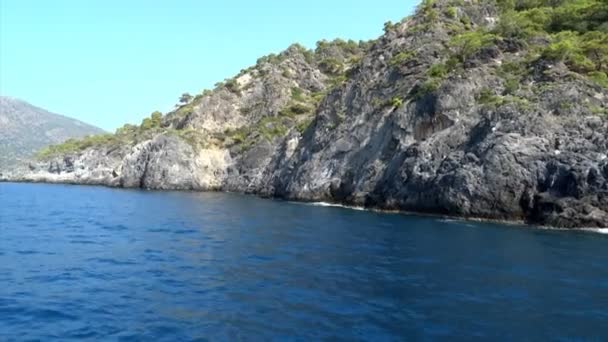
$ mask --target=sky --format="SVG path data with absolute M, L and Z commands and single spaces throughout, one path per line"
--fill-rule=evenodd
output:
M 138 123 L 155 110 L 166 112 L 172 109 L 182 92 L 196 94 L 254 64 L 259 57 L 280 51 L 297 42 L 312 49 L 318 40 L 336 38 L 364 40 L 380 37 L 385 21 L 397 21 L 412 13 L 418 0 L 315 0 L 297 1 L 275 0 L 234 0 L 212 1 L 188 0 L 0 0 L 0 95 L 16 97 L 53 112 L 73 117 L 112 132 L 125 123 Z

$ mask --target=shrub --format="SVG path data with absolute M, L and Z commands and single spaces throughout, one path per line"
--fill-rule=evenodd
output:
M 460 19 L 460 21 L 464 26 L 467 30 L 471 29 L 471 22 L 469 17 L 467 16 L 462 16 Z
M 391 107 L 396 109 L 400 108 L 403 104 L 403 100 L 398 97 L 394 97 L 390 100 L 389 104 Z
M 608 89 L 608 74 L 604 72 L 595 71 L 588 74 L 589 78 L 596 83 L 603 87 Z
M 502 63 L 499 69 L 500 74 L 501 74 L 506 77 L 507 76 L 520 76 L 525 74 L 527 70 L 526 69 L 526 64 L 522 62 L 518 61 L 514 62 L 506 62 Z
M 314 104 L 316 104 L 320 103 L 327 94 L 326 92 L 322 91 L 318 92 L 315 92 L 311 94 L 311 99 Z
M 188 93 L 183 93 L 180 98 L 179 101 L 180 103 L 184 104 L 188 103 L 192 100 L 193 96 Z
M 592 106 L 588 109 L 590 110 L 592 114 L 599 115 L 603 115 L 608 116 L 608 108 L 601 107 L 597 106 Z
M 314 62 L 314 53 L 310 50 L 306 49 L 302 51 L 305 61 L 309 64 L 313 64 Z
M 438 18 L 438 14 L 434 7 L 435 0 L 423 0 L 420 5 L 420 10 L 424 17 L 427 23 L 432 23 L 436 22 Z
M 516 77 L 511 77 L 506 80 L 504 84 L 505 90 L 505 94 L 513 94 L 519 90 L 520 84 L 520 79 Z
M 344 71 L 344 65 L 338 59 L 329 57 L 325 59 L 319 63 L 319 66 L 324 73 L 335 76 L 338 75 L 342 74 Z
M 347 77 L 344 75 L 337 75 L 339 76 L 332 77 L 330 80 L 329 85 L 330 83 L 330 88 L 335 88 L 340 86 L 343 84 L 347 81 Z
M 409 51 L 402 51 L 392 57 L 389 61 L 389 65 L 393 66 L 397 66 L 402 65 L 410 61 L 415 58 L 415 52 Z
M 238 130 L 234 132 L 230 137 L 234 142 L 234 143 L 238 144 L 243 143 L 246 139 L 247 138 L 245 132 L 242 130 Z
M 597 31 L 592 31 L 584 34 L 581 38 L 581 48 L 588 59 L 589 58 L 595 65 L 596 71 L 608 71 L 608 33 Z
M 427 71 L 427 75 L 431 77 L 439 78 L 443 78 L 447 75 L 449 71 L 447 66 L 445 65 L 447 64 L 440 63 L 436 63 L 438 64 L 433 64 Z
M 143 119 L 141 125 L 140 124 L 140 129 L 146 131 L 146 130 L 150 130 L 158 128 L 160 128 L 162 123 L 162 113 L 156 111 L 151 114 L 149 118 L 147 118 Z
M 469 32 L 458 35 L 451 39 L 449 45 L 456 49 L 456 56 L 463 62 L 469 57 L 483 48 L 491 45 L 496 39 L 496 35 L 489 33 L 479 30 L 480 31 Z
M 384 23 L 384 32 L 387 33 L 393 30 L 395 26 L 396 25 L 391 22 L 393 21 L 388 21 Z
M 291 96 L 292 100 L 302 102 L 306 101 L 303 90 L 301 88 L 297 87 L 292 87 L 291 90 Z
M 447 8 L 447 9 L 445 12 L 446 16 L 452 19 L 456 19 L 458 15 L 458 13 L 457 8 L 452 6 L 452 7 Z
M 312 108 L 304 104 L 300 103 L 293 103 L 288 106 L 280 111 L 279 114 L 280 116 L 293 118 L 294 116 L 310 113 L 314 110 Z
M 313 118 L 307 118 L 299 122 L 298 123 L 296 126 L 296 130 L 302 135 L 311 124 L 313 120 Z
M 478 103 L 485 105 L 492 105 L 496 106 L 502 104 L 503 102 L 503 98 L 494 94 L 494 93 L 491 89 L 487 88 L 483 88 L 476 97 Z
M 192 103 L 179 107 L 175 112 L 175 115 L 178 117 L 184 117 L 193 113 L 194 109 L 194 107 Z
M 504 36 L 514 36 L 525 37 L 536 34 L 555 33 L 562 31 L 576 31 L 582 33 L 594 30 L 600 30 L 608 21 L 608 2 L 601 0 L 498 0 L 498 4 L 502 11 L 501 19 L 497 29 Z
M 415 88 L 414 97 L 414 98 L 419 99 L 429 94 L 431 94 L 438 90 L 441 84 L 442 79 L 434 78 L 430 78 Z
M 595 64 L 585 54 L 585 52 L 582 46 L 580 37 L 577 33 L 570 31 L 564 31 L 554 36 L 552 43 L 544 49 L 542 56 L 551 60 L 564 62 L 572 69 L 576 71 L 593 71 L 595 68 Z
M 554 32 L 568 30 L 577 31 L 582 33 L 597 29 L 608 21 L 608 3 L 604 0 L 580 0 L 574 1 L 565 1 L 555 8 L 551 23 L 550 29 Z
M 238 83 L 235 79 L 229 79 L 225 81 L 224 86 L 231 92 L 235 94 L 240 95 L 240 87 Z
M 126 124 L 119 128 L 115 131 L 115 135 L 127 135 L 134 134 L 138 128 L 137 126 L 129 124 Z
M 35 156 L 39 159 L 45 159 L 60 155 L 80 152 L 92 147 L 108 145 L 118 142 L 115 135 L 111 134 L 104 134 L 100 135 L 94 135 L 85 137 L 81 139 L 70 139 L 60 144 L 49 146 L 39 151 Z

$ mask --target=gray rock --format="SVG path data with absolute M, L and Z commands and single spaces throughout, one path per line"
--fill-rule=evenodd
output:
M 233 191 L 305 201 L 328 201 L 368 207 L 478 218 L 525 221 L 534 224 L 571 228 L 608 226 L 608 118 L 594 114 L 591 108 L 608 108 L 608 90 L 567 70 L 566 66 L 541 60 L 528 65 L 529 71 L 521 80 L 521 86 L 512 94 L 506 94 L 506 81 L 496 72 L 501 64 L 521 60 L 522 44 L 507 40 L 469 57 L 461 68 L 439 81 L 436 88 L 422 92 L 430 65 L 445 62 L 445 50 L 450 34 L 443 24 L 416 30 L 424 20 L 419 14 L 400 23 L 371 44 L 356 64 L 349 65 L 340 44 L 317 51 L 314 61 L 298 46 L 291 47 L 276 60 L 266 59 L 237 76 L 238 91 L 220 87 L 188 105 L 165 116 L 164 125 L 168 130 L 132 146 L 126 145 L 114 150 L 99 147 L 37 164 L 17 174 L 2 177 L 6 179 L 67 182 L 153 189 L 184 189 Z M 318 105 L 311 124 L 304 131 L 296 129 L 303 118 L 283 118 L 280 113 L 292 100 L 294 87 L 307 96 L 322 91 L 327 93 Z M 457 13 L 467 14 L 473 26 L 493 27 L 497 11 L 490 2 L 481 4 L 466 2 Z M 211 139 L 206 147 L 195 146 L 170 133 L 170 129 L 189 129 L 223 141 L 219 143 Z M 348 79 L 340 84 L 320 61 L 335 57 L 346 65 Z M 271 131 L 281 125 L 286 127 L 275 134 L 247 133 L 247 144 L 238 144 L 236 138 L 225 136 L 227 131 L 252 128 Z M 396 64 L 390 60 L 403 51 L 412 52 L 411 58 Z M 434 6 L 444 6 L 450 2 L 437 0 Z

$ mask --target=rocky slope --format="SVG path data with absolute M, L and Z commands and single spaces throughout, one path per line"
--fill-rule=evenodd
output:
M 261 58 L 255 66 L 192 99 L 186 97 L 178 109 L 162 117 L 156 112 L 139 127 L 125 126 L 114 135 L 93 144 L 57 148 L 27 169 L 4 178 L 16 180 L 62 182 L 154 189 L 181 189 L 235 191 L 296 200 L 336 202 L 378 208 L 493 219 L 522 220 L 530 223 L 563 227 L 608 227 L 608 98 L 606 66 L 593 52 L 606 47 L 608 6 L 598 1 L 577 2 L 574 10 L 569 1 L 553 1 L 552 6 L 512 4 L 508 1 L 425 0 L 415 15 L 395 24 L 387 23 L 384 35 L 372 43 L 321 42 L 314 52 L 295 45 L 279 55 Z M 580 15 L 586 26 L 579 31 L 571 29 L 563 14 Z M 574 52 L 566 50 L 573 46 L 566 38 L 581 44 Z M 595 51 L 589 43 L 599 41 Z
M 71 138 L 80 138 L 88 135 L 101 134 L 103 130 L 73 119 L 52 113 L 15 98 L 0 96 L 0 170 L 11 168 L 19 163 L 31 159 L 35 152 L 48 145 L 60 143 Z

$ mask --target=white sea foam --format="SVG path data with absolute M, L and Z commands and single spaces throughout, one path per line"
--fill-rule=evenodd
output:
M 598 233 L 604 234 L 608 234 L 608 228 L 602 228 L 598 229 L 594 229 L 592 230 Z
M 328 207 L 336 207 L 350 209 L 363 211 L 366 209 L 361 207 L 349 206 L 340 204 L 324 202 L 311 202 L 306 204 L 315 206 Z
M 333 207 L 349 209 L 361 211 L 366 211 L 367 209 L 362 207 L 350 206 L 341 204 L 325 202 L 291 202 L 293 203 L 300 204 L 323 207 Z M 568 229 L 551 227 L 535 226 L 526 226 L 519 222 L 500 221 L 496 221 L 497 223 L 501 223 L 505 225 L 546 230 L 575 231 L 578 229 Z M 476 228 L 477 226 L 473 223 L 465 219 L 453 218 L 441 218 L 439 221 L 447 223 L 458 223 L 470 228 Z M 598 233 L 603 234 L 608 234 L 608 228 L 592 228 L 586 229 L 584 228 L 579 230 Z M 473 220 L 479 222 L 486 222 L 486 220 Z M 491 220 L 487 222 L 492 222 Z

